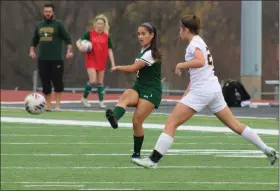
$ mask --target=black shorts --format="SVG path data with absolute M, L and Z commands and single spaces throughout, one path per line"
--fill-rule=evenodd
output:
M 63 79 L 64 69 L 64 64 L 63 60 L 38 60 L 38 65 L 39 75 L 40 77 L 43 90 L 43 93 L 46 95 L 51 93 L 52 91 L 52 85 L 53 83 L 55 93 L 56 92 L 62 92 L 64 89 Z

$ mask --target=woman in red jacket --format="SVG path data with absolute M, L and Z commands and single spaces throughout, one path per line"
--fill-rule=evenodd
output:
M 85 86 L 84 93 L 81 102 L 87 107 L 92 106 L 88 102 L 87 98 L 93 87 L 97 87 L 98 94 L 100 103 L 100 108 L 107 108 L 103 101 L 104 97 L 104 88 L 103 84 L 104 78 L 104 72 L 106 67 L 107 61 L 107 57 L 109 56 L 112 68 L 115 66 L 114 58 L 112 48 L 112 43 L 111 39 L 109 35 L 109 26 L 107 17 L 101 14 L 95 17 L 93 25 L 94 29 L 86 32 L 83 35 L 76 43 L 79 50 L 86 53 L 85 64 L 89 78 L 89 80 Z M 89 40 L 92 44 L 92 50 L 88 52 L 85 50 L 81 44 L 81 40 Z

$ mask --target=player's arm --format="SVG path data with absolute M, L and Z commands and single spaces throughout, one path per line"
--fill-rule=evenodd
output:
M 34 32 L 34 33 L 31 44 L 30 49 L 30 51 L 29 56 L 33 58 L 31 59 L 35 59 L 36 58 L 35 49 L 39 42 L 40 38 L 38 30 L 38 26 L 36 26 Z
M 90 41 L 90 32 L 88 31 L 84 33 L 81 37 L 82 38 L 80 38 L 76 41 L 76 45 L 78 49 L 82 52 L 86 52 L 86 50 L 82 47 L 81 42 L 82 40 L 86 40 Z
M 62 22 L 59 21 L 59 26 L 61 34 L 62 39 L 65 41 L 67 48 L 67 52 L 72 52 L 72 39 L 70 34 L 67 30 L 65 26 Z
M 111 67 L 115 67 L 115 62 L 113 52 L 113 47 L 112 42 L 110 36 L 108 39 L 108 53 L 111 64 Z
M 114 70 L 118 71 L 127 72 L 133 73 L 136 72 L 142 68 L 146 66 L 146 62 L 142 61 L 143 60 L 140 60 L 136 61 L 133 65 L 117 66 L 113 67 L 112 69 L 114 72 Z
M 202 52 L 199 48 L 196 48 L 193 54 L 194 54 L 195 59 L 192 60 L 187 62 L 179 63 L 177 64 L 176 69 L 183 69 L 194 68 L 198 68 L 203 67 L 205 63 L 204 56 Z

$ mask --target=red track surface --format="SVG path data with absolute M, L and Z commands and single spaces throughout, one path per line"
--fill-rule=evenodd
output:
M 32 91 L 25 91 L 5 90 L 1 90 L 1 102 L 14 102 L 23 101 L 26 96 L 30 93 L 32 93 Z M 82 95 L 82 93 L 74 93 L 65 92 L 62 96 L 62 100 L 67 101 L 77 101 L 81 99 Z M 117 100 L 122 95 L 120 94 L 105 94 L 104 100 Z M 181 94 L 180 96 L 176 95 L 171 95 L 173 96 L 163 96 L 163 99 L 171 99 L 178 100 L 181 98 Z M 251 100 L 251 102 L 255 102 L 272 103 L 277 103 L 277 101 L 271 100 Z M 92 94 L 89 95 L 88 99 L 91 100 L 98 100 L 98 97 L 96 93 Z M 54 93 L 53 95 L 53 101 L 55 100 Z

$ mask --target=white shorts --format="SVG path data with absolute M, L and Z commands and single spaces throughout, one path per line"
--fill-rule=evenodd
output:
M 220 111 L 226 107 L 227 105 L 227 104 L 224 99 L 222 92 L 208 93 L 200 94 L 202 93 L 196 93 L 189 91 L 186 96 L 181 99 L 180 102 L 189 107 L 193 109 L 197 112 L 199 112 L 205 108 L 206 107 L 208 107 L 211 112 L 216 113 Z

